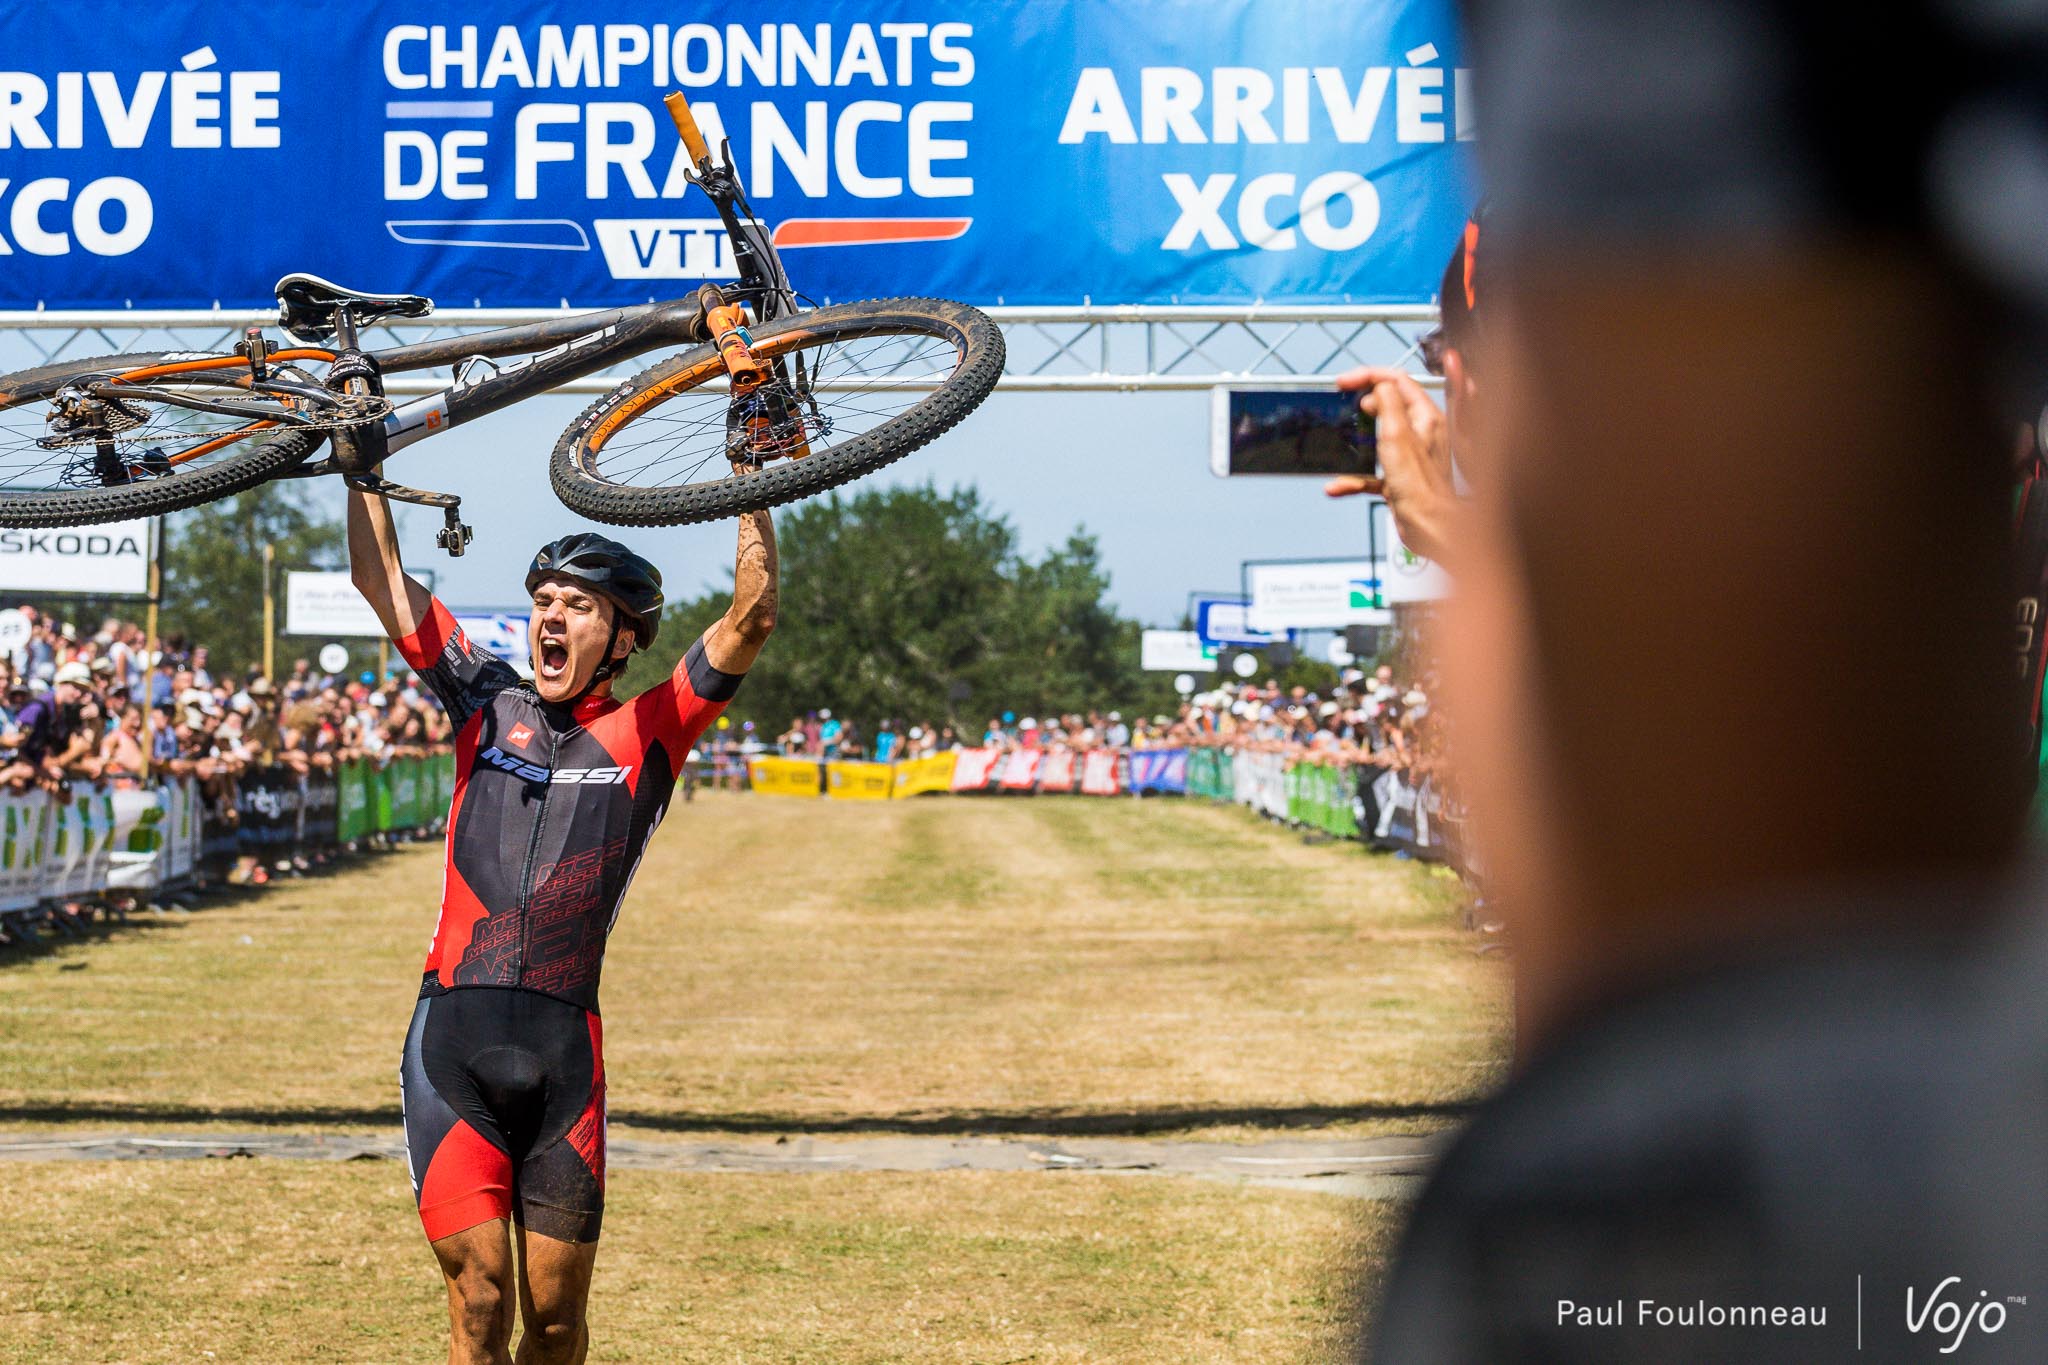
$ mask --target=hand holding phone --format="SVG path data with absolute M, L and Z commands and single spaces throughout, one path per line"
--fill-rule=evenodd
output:
M 1364 493 L 1385 497 L 1403 543 L 1417 554 L 1447 563 L 1452 551 L 1450 526 L 1458 504 L 1446 416 L 1410 374 L 1394 368 L 1366 367 L 1342 375 L 1337 382 L 1341 395 L 1376 416 L 1380 468 L 1374 477 L 1337 476 L 1324 485 L 1330 497 Z

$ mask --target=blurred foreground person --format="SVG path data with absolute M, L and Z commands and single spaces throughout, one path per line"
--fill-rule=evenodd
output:
M 1476 487 L 1445 528 L 1458 590 L 1441 646 L 1463 782 L 1516 958 L 1518 1067 L 1448 1151 L 1420 1201 L 1374 1317 L 1378 1362 L 2048 1360 L 2048 1034 L 2037 999 L 2048 974 L 2043 898 L 2018 875 L 2018 840 L 2032 769 L 2011 627 L 2011 417 L 2040 410 L 2048 305 L 2048 110 L 2039 85 L 2048 7 L 2038 2 L 1898 7 L 1859 32 L 1857 62 L 1843 62 L 1839 33 L 1800 6 L 1633 2 L 1471 8 L 1490 207 L 1473 367 L 1483 399 L 1460 417 Z

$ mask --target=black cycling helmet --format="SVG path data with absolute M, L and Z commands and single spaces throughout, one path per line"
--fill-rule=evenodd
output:
M 625 546 L 602 535 L 586 532 L 562 537 L 542 547 L 535 555 L 524 583 L 529 595 L 541 580 L 555 575 L 581 583 L 610 600 L 617 609 L 605 650 L 605 659 L 590 682 L 592 686 L 622 670 L 624 661 L 610 661 L 611 648 L 622 626 L 631 625 L 637 649 L 646 649 L 656 637 L 664 601 L 661 574 L 654 565 Z

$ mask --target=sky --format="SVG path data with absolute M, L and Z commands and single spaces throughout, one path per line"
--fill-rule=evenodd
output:
M 1096 536 L 1118 610 L 1149 625 L 1177 626 L 1191 591 L 1235 590 L 1243 559 L 1364 556 L 1367 535 L 1364 499 L 1328 500 L 1317 477 L 1217 478 L 1209 469 L 1209 396 L 1205 390 L 1159 393 L 996 393 L 962 424 L 932 444 L 862 482 L 977 486 L 987 507 L 1012 522 L 1024 552 L 1035 557 L 1082 526 Z M 459 494 L 476 538 L 465 557 L 452 559 L 432 544 L 440 514 L 421 508 L 400 513 L 400 531 L 408 568 L 434 570 L 438 595 L 458 608 L 522 607 L 522 577 L 534 551 L 549 539 L 581 529 L 606 530 L 661 566 L 675 598 L 728 584 L 735 532 L 731 522 L 672 528 L 606 528 L 583 520 L 555 500 L 546 469 L 556 439 L 589 399 L 549 397 L 529 401 L 401 451 L 387 463 L 385 474 L 398 482 Z M 341 512 L 342 489 L 332 480 L 313 494 Z

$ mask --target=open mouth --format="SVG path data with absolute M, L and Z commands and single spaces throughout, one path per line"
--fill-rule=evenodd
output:
M 538 653 L 538 673 L 544 681 L 558 681 L 568 676 L 569 652 L 564 644 L 545 640 L 540 646 Z

